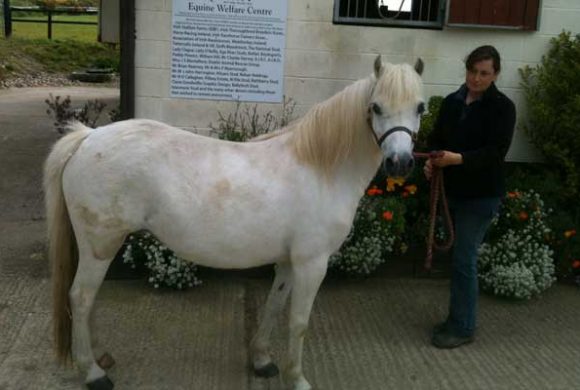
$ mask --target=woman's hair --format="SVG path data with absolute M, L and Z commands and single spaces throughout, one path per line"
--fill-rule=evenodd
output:
M 472 51 L 467 57 L 465 61 L 466 69 L 471 71 L 476 62 L 487 60 L 492 60 L 495 73 L 499 73 L 501 69 L 501 62 L 499 52 L 493 46 L 489 45 L 485 45 L 477 48 Z

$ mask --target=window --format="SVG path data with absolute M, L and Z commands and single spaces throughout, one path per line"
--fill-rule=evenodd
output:
M 444 25 L 447 6 L 447 25 L 451 27 L 480 27 L 531 30 L 536 30 L 540 4 L 540 0 L 396 0 L 335 0 L 334 22 L 340 24 L 351 24 L 442 29 Z
M 341 24 L 379 25 L 386 26 L 402 27 L 435 28 L 439 29 L 443 27 L 445 0 L 335 0 L 335 7 L 334 22 Z
M 539 3 L 540 0 L 496 0 L 492 1 L 486 0 L 449 0 L 449 7 L 448 26 L 462 26 L 499 27 L 526 30 L 536 30 L 538 17 Z

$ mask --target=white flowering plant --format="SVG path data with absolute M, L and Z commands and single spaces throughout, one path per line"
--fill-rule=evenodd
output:
M 167 287 L 180 290 L 196 286 L 201 284 L 201 280 L 197 277 L 197 267 L 194 263 L 181 259 L 173 252 L 154 237 L 151 233 L 145 231 L 132 234 L 128 237 L 127 244 L 123 253 L 123 261 L 135 269 L 138 262 L 143 262 L 148 272 L 147 281 L 156 288 Z
M 352 229 L 338 252 L 332 255 L 329 262 L 329 268 L 351 276 L 366 276 L 372 273 L 379 266 L 385 262 L 388 255 L 398 250 L 405 251 L 406 245 L 400 241 L 405 228 L 405 206 L 398 198 L 381 196 L 383 191 L 373 186 L 361 200 L 354 219 Z
M 479 248 L 479 276 L 482 289 L 498 296 L 519 299 L 529 299 L 543 292 L 555 282 L 554 254 L 548 243 L 551 231 L 546 222 L 548 214 L 540 195 L 532 190 L 523 192 L 517 191 L 509 192 L 503 203 L 499 216 L 492 222 L 487 241 Z

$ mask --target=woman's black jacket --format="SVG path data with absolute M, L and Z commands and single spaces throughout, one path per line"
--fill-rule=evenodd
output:
M 464 164 L 455 166 L 449 166 L 444 169 L 446 192 L 448 196 L 460 198 L 476 198 L 501 196 L 505 195 L 504 170 L 504 160 L 512 140 L 516 117 L 515 107 L 512 101 L 497 89 L 493 82 L 479 100 L 474 101 L 469 105 L 464 104 L 467 91 L 465 84 L 457 91 L 447 96 L 442 103 L 438 118 L 432 131 L 428 138 L 428 145 L 430 150 L 446 150 L 462 154 Z

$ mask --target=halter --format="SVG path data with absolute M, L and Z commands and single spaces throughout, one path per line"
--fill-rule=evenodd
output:
M 411 138 L 414 143 L 416 140 L 416 135 L 409 129 L 405 127 L 401 126 L 396 126 L 388 130 L 379 138 L 373 128 L 372 123 L 371 108 L 369 105 L 367 116 L 367 122 L 372 133 L 378 145 L 380 148 L 382 144 L 388 136 L 396 132 L 403 132 L 408 134 Z

